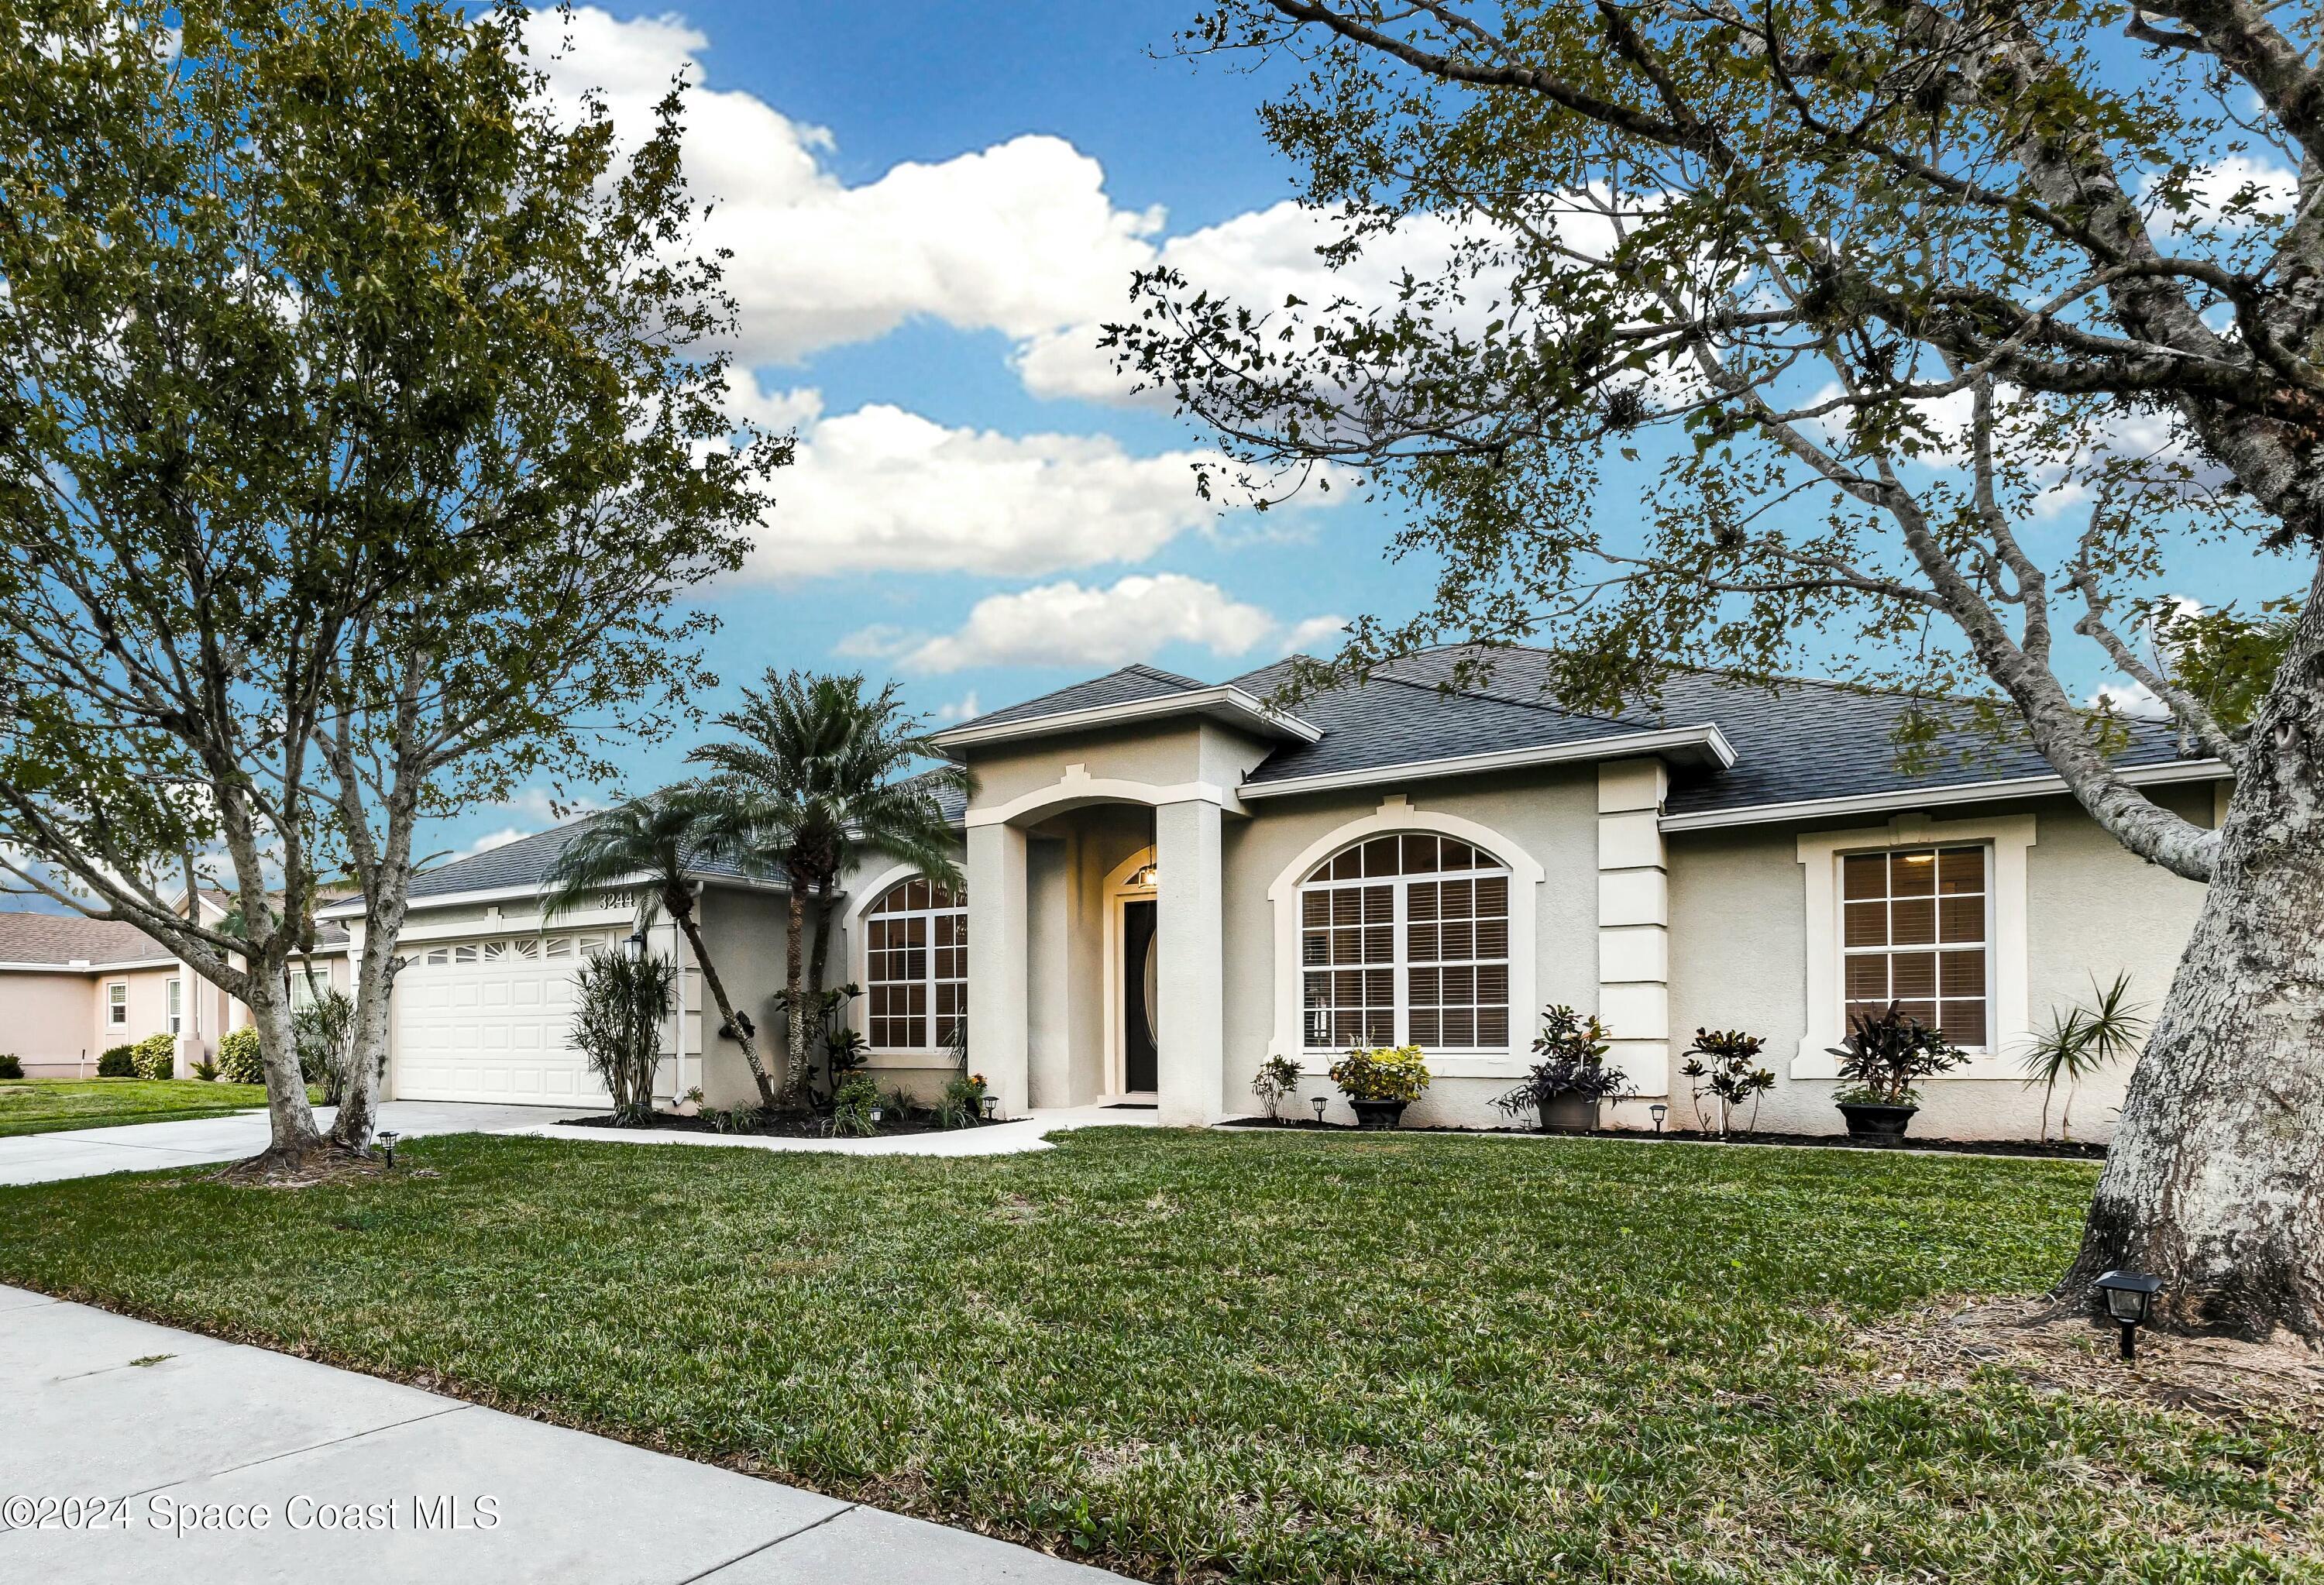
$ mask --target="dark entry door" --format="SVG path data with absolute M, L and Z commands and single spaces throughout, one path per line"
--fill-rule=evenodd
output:
M 1157 1010 L 1153 1004 L 1156 972 L 1157 904 L 1151 899 L 1125 901 L 1123 925 L 1122 1019 L 1125 1090 L 1132 1093 L 1151 1093 L 1158 1089 Z

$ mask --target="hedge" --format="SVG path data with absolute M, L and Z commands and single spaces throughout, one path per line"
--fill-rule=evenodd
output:
M 175 1078 L 176 1037 L 167 1033 L 158 1033 L 136 1043 L 133 1048 L 133 1059 L 137 1077 L 149 1080 L 163 1080 Z
M 107 1048 L 101 1055 L 97 1072 L 98 1077 L 119 1078 L 134 1078 L 137 1076 L 134 1057 L 134 1046 L 124 1044 Z

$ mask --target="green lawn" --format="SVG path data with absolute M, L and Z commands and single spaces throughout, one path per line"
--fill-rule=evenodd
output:
M 217 1116 L 266 1105 L 264 1087 L 188 1080 L 85 1079 L 38 1079 L 20 1081 L 0 1080 L 0 1137 Z
M 1151 1578 L 1297 1580 L 2225 1580 L 2324 1577 L 2316 1437 L 2052 1390 L 1994 1369 L 1957 1388 L 1899 1387 L 1852 1329 L 1936 1295 L 2035 1290 L 2064 1262 L 2095 1172 L 2084 1165 L 1630 1144 L 1126 1130 L 1080 1131 L 1044 1156 L 937 1162 L 458 1137 L 411 1142 L 399 1158 L 429 1173 L 301 1191 L 235 1189 L 167 1174 L 0 1190 L 0 1278 L 258 1341 L 1058 1550 Z

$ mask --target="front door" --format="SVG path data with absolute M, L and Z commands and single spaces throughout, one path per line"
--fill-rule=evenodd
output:
M 1125 1091 L 1130 1093 L 1152 1093 L 1158 1089 L 1158 1060 L 1157 1027 L 1157 904 L 1151 898 L 1123 902 L 1122 941 L 1123 945 L 1121 1024 Z

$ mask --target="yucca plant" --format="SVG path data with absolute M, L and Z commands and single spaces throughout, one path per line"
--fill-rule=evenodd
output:
M 2049 1026 L 2033 1033 L 2022 1059 L 2027 1088 L 2039 1084 L 2044 1089 L 2040 1137 L 2047 1143 L 2050 1106 L 2061 1082 L 2066 1087 L 2066 1098 L 2060 1113 L 2061 1141 L 2070 1139 L 2070 1100 L 2081 1081 L 2137 1052 L 2147 1027 L 2143 1004 L 2130 1004 L 2127 973 L 2118 972 L 2111 983 L 2101 989 L 2092 975 L 2094 999 L 2089 1006 L 2075 1004 L 2052 1011 Z

